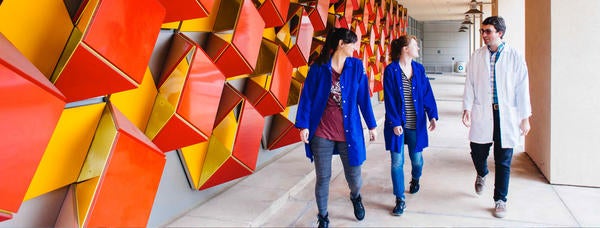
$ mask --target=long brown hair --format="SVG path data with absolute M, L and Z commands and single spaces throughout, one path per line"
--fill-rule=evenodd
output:
M 390 56 L 393 62 L 394 61 L 399 61 L 402 53 L 403 47 L 409 46 L 410 40 L 414 39 L 416 43 L 417 39 L 416 36 L 412 35 L 404 35 L 394 40 L 391 43 L 391 51 Z

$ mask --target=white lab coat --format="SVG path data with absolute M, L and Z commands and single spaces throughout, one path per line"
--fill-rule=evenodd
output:
M 529 89 L 529 83 L 527 67 L 523 56 L 506 43 L 496 64 L 496 83 L 499 106 L 501 137 L 501 144 L 503 148 L 515 148 L 520 142 L 521 135 L 519 126 L 522 119 L 527 118 L 531 115 L 531 109 Z M 490 80 L 490 52 L 485 45 L 474 52 L 469 61 L 466 68 L 467 73 L 464 91 L 463 102 L 463 109 L 471 112 L 471 125 L 469 135 L 470 141 L 481 144 L 493 142 L 493 119 L 492 98 Z

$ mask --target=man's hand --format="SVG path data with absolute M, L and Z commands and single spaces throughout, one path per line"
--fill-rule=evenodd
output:
M 463 124 L 467 127 L 470 127 L 471 124 L 470 111 L 466 110 L 463 111 L 462 120 Z
M 402 126 L 397 126 L 393 128 L 393 131 L 395 135 L 399 136 L 403 133 L 403 129 Z
M 377 134 L 376 128 L 372 129 L 370 129 L 369 132 L 370 141 L 372 142 L 376 140 Z
M 430 122 L 429 131 L 434 131 L 437 125 L 437 122 L 435 118 L 433 118 L 428 122 Z
M 300 135 L 301 141 L 307 144 L 309 143 L 308 136 L 309 138 L 309 130 L 307 128 L 300 130 Z
M 529 118 L 525 118 L 524 120 L 523 118 L 520 124 L 521 135 L 526 136 L 530 130 L 530 127 Z

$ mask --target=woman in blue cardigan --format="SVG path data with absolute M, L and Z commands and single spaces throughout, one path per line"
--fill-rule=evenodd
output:
M 301 130 L 300 135 L 301 139 L 305 144 L 306 156 L 314 162 L 316 174 L 315 196 L 319 213 L 318 215 L 319 227 L 327 227 L 329 223 L 327 205 L 331 172 L 331 163 L 333 154 L 339 154 L 343 164 L 345 176 L 350 189 L 350 198 L 352 202 L 355 216 L 358 220 L 363 220 L 365 213 L 361 199 L 360 190 L 362 185 L 361 166 L 366 157 L 366 151 L 360 115 L 361 112 L 369 131 L 370 140 L 374 141 L 376 137 L 376 122 L 372 108 L 367 78 L 361 60 L 351 57 L 357 48 L 357 35 L 348 29 L 336 28 L 329 31 L 325 44 L 319 56 L 311 66 L 303 86 L 298 107 L 295 126 Z
M 384 72 L 384 96 L 386 113 L 385 118 L 384 133 L 386 149 L 390 151 L 391 157 L 391 174 L 393 186 L 393 192 L 396 197 L 396 205 L 392 211 L 393 215 L 398 216 L 402 214 L 406 208 L 404 190 L 404 144 L 407 144 L 412 166 L 412 177 L 409 192 L 413 194 L 419 191 L 420 186 L 419 179 L 422 173 L 423 163 L 422 150 L 428 146 L 427 123 L 429 119 L 429 130 L 434 131 L 438 115 L 436 103 L 433 92 L 428 79 L 425 74 L 423 65 L 412 60 L 419 55 L 419 48 L 415 37 L 406 35 L 392 41 L 391 46 L 391 55 L 392 61 L 386 68 Z

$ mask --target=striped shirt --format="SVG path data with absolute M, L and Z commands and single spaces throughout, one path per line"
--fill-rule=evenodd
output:
M 498 104 L 497 89 L 495 82 L 496 81 L 495 76 L 496 76 L 495 65 L 504 47 L 504 42 L 498 46 L 498 47 L 496 52 L 492 52 L 490 49 L 491 54 L 490 57 L 490 82 L 492 97 L 492 103 L 497 104 Z
M 406 113 L 406 123 L 405 128 L 408 129 L 416 129 L 416 114 L 414 106 L 413 96 L 412 93 L 412 78 L 410 79 L 406 76 L 404 72 L 402 72 L 402 80 L 404 97 L 404 101 Z

